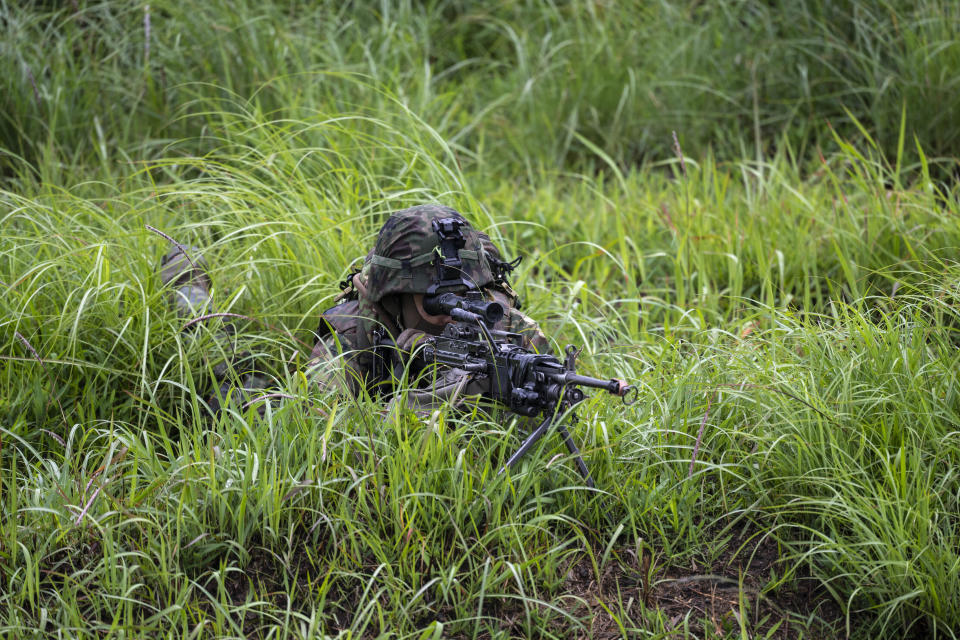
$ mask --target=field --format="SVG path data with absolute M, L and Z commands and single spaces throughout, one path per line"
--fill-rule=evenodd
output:
M 960 631 L 960 105 L 960 5 L 950 0 L 789 0 L 496 2 L 385 0 L 378 2 L 0 2 L 0 636 L 86 638 L 958 638 Z M 496 474 L 531 425 L 498 410 L 414 412 L 318 389 L 303 375 L 317 323 L 391 211 L 426 201 L 451 205 L 492 236 L 508 257 L 525 256 L 512 281 L 556 348 L 583 346 L 582 372 L 631 380 L 640 390 L 635 406 L 592 393 L 572 428 L 598 486 L 587 490 L 559 438 L 548 438 L 508 475 Z M 217 337 L 228 322 L 272 378 L 271 398 L 209 415 Z M 203 247 L 219 315 L 187 324 L 170 309 L 156 268 L 170 241 Z

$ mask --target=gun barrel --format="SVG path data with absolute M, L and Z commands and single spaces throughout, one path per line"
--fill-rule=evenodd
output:
M 605 380 L 568 372 L 560 376 L 564 385 L 575 385 L 601 389 L 624 399 L 624 403 L 629 405 L 636 401 L 638 392 L 635 386 L 628 384 L 625 380 L 617 379 L 611 379 Z

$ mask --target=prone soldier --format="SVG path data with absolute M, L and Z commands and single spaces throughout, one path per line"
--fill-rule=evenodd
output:
M 456 404 L 467 396 L 483 396 L 522 416 L 540 416 L 541 424 L 532 430 L 501 471 L 511 467 L 547 433 L 554 429 L 561 435 L 588 487 L 594 482 L 562 419 L 586 397 L 579 387 L 603 389 L 630 404 L 637 399 L 637 389 L 623 380 L 594 378 L 576 373 L 577 348 L 568 345 L 563 362 L 549 353 L 549 344 L 534 322 L 521 313 L 508 277 L 519 261 L 507 262 L 487 235 L 475 229 L 454 209 L 437 205 L 420 205 L 393 213 L 380 230 L 374 247 L 366 257 L 361 269 L 351 274 L 342 284 L 341 302 L 323 313 L 311 359 L 312 378 L 327 386 L 335 383 L 333 361 L 342 359 L 343 382 L 353 394 L 392 395 L 399 380 L 415 378 L 416 385 L 401 395 L 412 408 L 423 409 L 443 403 Z M 209 301 L 209 281 L 204 264 L 192 260 L 180 246 L 165 257 L 162 272 L 164 283 L 176 286 L 173 303 L 183 316 Z M 215 411 L 230 389 L 226 380 L 231 361 L 213 368 L 221 384 L 221 395 L 210 402 Z M 265 386 L 255 373 L 245 373 L 241 379 L 244 391 Z M 231 337 L 223 333 L 221 343 Z
M 440 335 L 452 317 L 424 308 L 424 298 L 440 292 L 461 294 L 470 291 L 502 306 L 504 313 L 491 329 L 520 335 L 523 347 L 538 354 L 550 352 L 549 343 L 535 322 L 520 312 L 518 298 L 507 279 L 520 260 L 506 262 L 487 234 L 474 229 L 458 211 L 441 205 L 425 204 L 394 212 L 379 231 L 376 242 L 359 269 L 344 280 L 338 304 L 323 313 L 309 364 L 310 378 L 325 387 L 344 385 L 355 395 L 363 391 L 379 395 L 390 382 L 377 364 L 377 346 L 387 342 L 408 354 L 423 337 Z M 196 248 L 176 246 L 161 260 L 161 283 L 174 288 L 170 301 L 179 314 L 185 318 L 209 306 L 210 282 L 206 263 Z M 448 366 L 406 393 L 408 404 L 421 408 L 482 393 L 484 389 L 471 373 Z M 214 412 L 230 391 L 231 381 L 239 379 L 244 392 L 266 387 L 266 380 L 252 371 L 242 371 L 237 364 L 247 359 L 242 355 L 221 359 L 212 369 L 220 387 L 220 395 L 209 400 Z M 234 338 L 229 331 L 218 336 L 221 347 Z

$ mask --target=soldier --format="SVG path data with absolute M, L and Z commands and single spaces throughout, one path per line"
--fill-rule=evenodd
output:
M 375 395 L 389 379 L 376 371 L 375 346 L 388 341 L 407 353 L 413 350 L 418 340 L 426 335 L 439 335 L 451 317 L 432 314 L 424 309 L 424 296 L 437 291 L 463 293 L 469 290 L 479 291 L 487 299 L 498 302 L 507 311 L 494 328 L 521 334 L 525 348 L 542 353 L 549 352 L 549 343 L 533 321 L 520 312 L 517 297 L 506 279 L 519 261 L 507 262 L 487 235 L 475 229 L 455 209 L 433 204 L 416 206 L 393 213 L 379 231 L 375 246 L 365 258 L 362 268 L 345 279 L 339 304 L 323 313 L 309 367 L 311 378 L 326 386 L 344 384 L 354 395 L 364 390 Z M 181 315 L 188 315 L 208 303 L 210 282 L 200 254 L 188 248 L 189 260 L 177 246 L 162 261 L 162 283 L 175 287 L 172 303 Z M 465 371 L 450 368 L 431 377 L 424 388 L 410 389 L 405 397 L 412 406 L 423 407 L 484 392 L 482 387 Z M 221 397 L 229 390 L 227 365 L 214 366 L 214 372 L 221 384 Z M 244 389 L 261 388 L 264 382 L 253 373 L 240 377 Z M 334 373 L 334 363 L 342 358 L 340 383 Z

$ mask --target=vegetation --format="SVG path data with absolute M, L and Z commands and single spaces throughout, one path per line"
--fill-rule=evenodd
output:
M 14 637 L 651 637 L 957 637 L 960 626 L 960 306 L 960 206 L 955 179 L 960 135 L 960 7 L 951 1 L 504 2 L 483 6 L 451 0 L 416 3 L 90 2 L 15 4 L 0 0 L 0 498 L 0 633 Z M 586 490 L 558 439 L 550 438 L 509 476 L 496 473 L 528 425 L 496 411 L 413 413 L 321 391 L 302 374 L 318 319 L 391 210 L 435 200 L 464 212 L 511 256 L 526 255 L 514 278 L 526 307 L 557 345 L 583 345 L 585 371 L 637 381 L 641 402 L 630 408 L 598 395 L 584 405 L 574 428 L 599 490 Z M 274 396 L 211 419 L 203 404 L 213 387 L 209 357 L 227 320 L 275 380 Z M 203 250 L 211 265 L 216 311 L 235 315 L 186 324 L 170 310 L 155 267 L 170 243 L 150 227 Z

